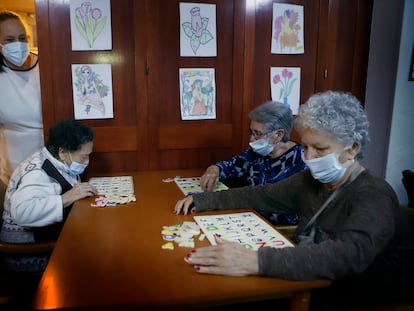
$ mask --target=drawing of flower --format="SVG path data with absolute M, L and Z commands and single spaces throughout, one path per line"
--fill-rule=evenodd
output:
M 201 17 L 200 12 L 200 7 L 194 7 L 190 10 L 191 18 L 191 22 L 184 22 L 182 25 L 185 35 L 190 38 L 190 45 L 195 55 L 199 47 L 206 44 L 214 38 L 208 29 L 207 31 L 207 27 L 209 20 L 207 17 Z
M 75 8 L 75 24 L 78 31 L 81 35 L 87 42 L 89 47 L 92 48 L 94 42 L 99 35 L 102 31 L 106 23 L 107 17 L 102 17 L 102 11 L 98 8 L 92 8 L 91 2 L 83 2 L 80 7 Z
M 282 16 L 276 17 L 274 24 L 274 38 L 280 45 L 282 49 L 287 48 L 291 48 L 300 49 L 303 47 L 298 45 L 300 42 L 298 34 L 301 28 L 298 22 L 298 13 L 293 10 L 285 10 Z
M 287 69 L 283 69 L 281 74 L 282 78 L 281 78 L 279 74 L 276 74 L 273 78 L 273 83 L 276 84 L 280 83 L 281 85 L 279 96 L 280 100 L 283 96 L 283 102 L 285 105 L 289 105 L 288 102 L 288 98 L 292 91 L 295 82 L 296 82 L 297 78 L 293 78 L 293 73 Z

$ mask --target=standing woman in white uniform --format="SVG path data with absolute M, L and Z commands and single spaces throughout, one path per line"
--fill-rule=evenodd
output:
M 29 43 L 29 33 L 25 23 L 19 15 L 10 11 L 0 11 L 0 136 L 0 205 L 3 206 L 3 198 L 10 176 L 18 164 L 44 145 L 39 73 L 38 56 L 30 52 Z

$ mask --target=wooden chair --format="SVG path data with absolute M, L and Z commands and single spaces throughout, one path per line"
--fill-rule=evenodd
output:
M 408 206 L 412 208 L 414 208 L 414 171 L 408 169 L 403 171 L 402 172 L 402 176 L 403 174 L 402 181 L 403 185 L 406 190 L 408 199 Z
M 42 274 L 38 273 L 18 272 L 8 270 L 2 265 L 0 268 L 0 310 L 20 310 L 18 311 L 30 310 L 30 305 L 33 293 L 36 288 Z M 17 244 L 0 242 L 0 259 L 3 265 L 3 256 L 8 255 L 33 255 L 50 254 L 54 248 L 55 242 L 46 242 L 30 244 Z
M 383 305 L 372 305 L 361 307 L 354 307 L 347 310 L 348 311 L 414 311 L 414 293 L 412 300 L 402 302 Z M 400 205 L 400 208 L 405 219 L 407 219 L 414 233 L 414 208 L 408 207 L 409 206 Z
M 53 241 L 48 242 L 20 244 L 21 243 L 6 243 L 0 241 L 0 310 L 20 310 L 18 311 L 30 310 L 31 296 L 36 287 L 41 275 L 31 273 L 10 271 L 5 268 L 3 264 L 3 260 L 4 256 L 13 255 L 35 255 L 50 254 L 55 246 L 55 242 Z M 0 208 L 0 229 L 2 224 L 3 205 L 1 201 Z

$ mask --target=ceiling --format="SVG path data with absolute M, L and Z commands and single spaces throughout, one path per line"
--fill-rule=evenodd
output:
M 6 9 L 18 12 L 34 13 L 35 11 L 35 0 L 1 0 L 0 3 L 0 9 Z

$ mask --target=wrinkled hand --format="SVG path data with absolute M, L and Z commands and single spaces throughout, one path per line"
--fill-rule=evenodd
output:
M 195 208 L 193 204 L 193 199 L 192 195 L 190 195 L 186 197 L 185 198 L 178 201 L 177 202 L 174 208 L 174 213 L 178 215 L 182 212 L 185 215 L 189 214 L 187 213 L 192 213 L 192 214 L 196 212 Z
M 220 171 L 218 166 L 214 165 L 210 165 L 206 170 L 205 173 L 201 176 L 200 185 L 202 190 L 206 192 L 208 191 L 212 191 L 214 188 L 219 179 L 219 175 Z
M 91 197 L 95 195 L 97 195 L 97 191 L 96 187 L 86 182 L 82 182 L 77 184 L 73 186 L 74 187 L 62 195 L 63 206 L 65 207 L 80 199 L 87 197 Z
M 217 245 L 198 248 L 189 253 L 184 259 L 187 263 L 193 265 L 197 273 L 226 275 L 231 276 L 238 276 L 257 275 L 259 270 L 258 252 L 250 250 L 236 242 L 225 241 L 217 236 L 215 238 Z

